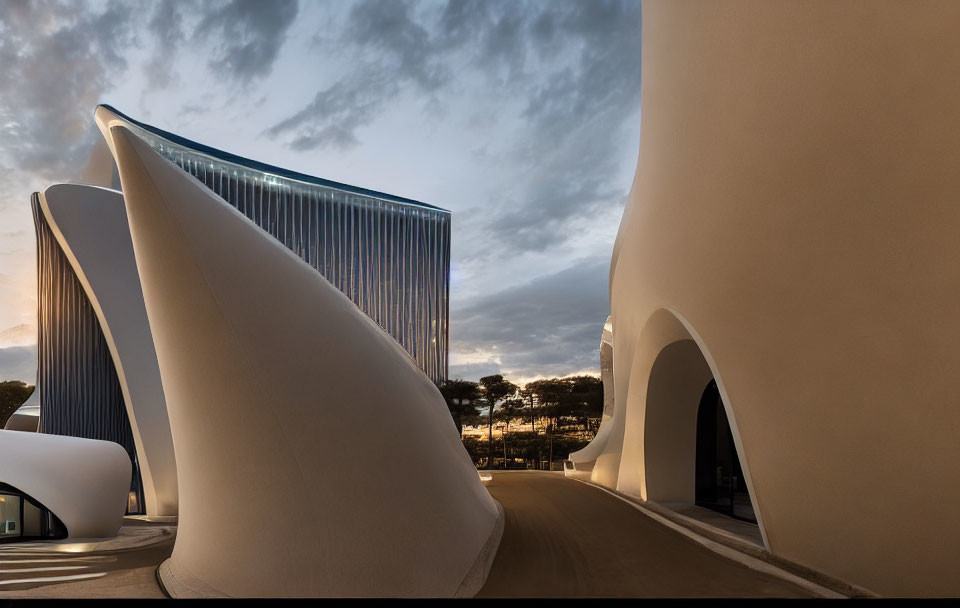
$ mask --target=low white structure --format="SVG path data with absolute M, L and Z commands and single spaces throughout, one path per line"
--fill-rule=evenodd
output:
M 58 518 L 66 529 L 67 537 L 72 539 L 105 538 L 116 536 L 123 521 L 131 475 L 131 463 L 125 450 L 117 444 L 110 442 L 53 435 L 2 430 L 0 434 L 0 483 L 13 488 L 34 501 Z M 15 532 L 19 529 L 30 531 L 29 511 L 22 521 L 14 520 L 12 513 L 7 515 L 2 528 Z M 1 490 L 5 504 L 19 499 Z M 6 538 L 16 536 L 7 532 Z
M 135 444 L 143 487 L 146 514 L 148 518 L 163 520 L 177 516 L 178 505 L 176 464 L 160 373 L 142 295 L 122 194 L 116 191 L 92 186 L 57 184 L 39 194 L 39 208 L 80 283 L 97 318 L 114 363 Z
M 485 489 L 460 440 L 442 396 L 404 349 L 318 272 L 195 179 L 161 157 L 116 118 L 104 122 L 119 169 L 139 273 L 167 401 L 179 475 L 179 527 L 173 555 L 159 570 L 164 586 L 173 596 L 471 596 L 483 585 L 502 532 L 503 512 Z

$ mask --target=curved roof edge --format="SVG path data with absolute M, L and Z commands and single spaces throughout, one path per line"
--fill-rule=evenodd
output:
M 381 199 L 386 201 L 416 206 L 449 214 L 450 211 L 430 204 L 415 200 L 321 178 L 246 158 L 205 145 L 136 120 L 130 117 L 108 104 L 98 104 L 98 108 L 102 107 L 120 118 L 153 134 L 168 140 L 175 144 L 181 145 L 221 160 L 245 166 L 251 169 L 290 179 L 336 189 L 354 194 Z

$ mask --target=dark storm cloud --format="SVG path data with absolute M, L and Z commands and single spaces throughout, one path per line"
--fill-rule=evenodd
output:
M 609 259 L 585 259 L 560 272 L 536 278 L 525 284 L 507 289 L 473 301 L 466 307 L 452 310 L 453 350 L 459 353 L 493 352 L 500 357 L 499 370 L 494 370 L 495 364 L 481 363 L 453 367 L 450 375 L 473 379 L 472 374 L 502 371 L 515 377 L 565 374 L 578 370 L 599 368 L 598 348 L 604 322 L 609 313 L 608 290 Z
M 193 34 L 195 39 L 204 39 L 213 36 L 219 38 L 215 54 L 208 64 L 213 71 L 223 73 L 240 82 L 248 82 L 254 78 L 268 75 L 286 39 L 286 35 L 298 12 L 297 0 L 233 0 L 204 15 Z
M 123 52 L 132 44 L 131 19 L 135 7 L 117 2 L 108 2 L 100 12 L 83 11 L 79 5 L 31 0 L 0 2 L 0 91 L 0 152 L 11 166 L 38 173 L 46 177 L 55 176 L 61 178 L 72 175 L 85 158 L 96 136 L 91 117 L 101 93 L 127 67 Z

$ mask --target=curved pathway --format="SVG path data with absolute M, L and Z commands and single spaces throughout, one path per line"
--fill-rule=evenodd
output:
M 629 504 L 592 486 L 564 478 L 562 474 L 530 471 L 494 472 L 489 491 L 503 505 L 506 517 L 504 534 L 486 583 L 477 597 L 812 597 L 813 593 L 794 584 L 723 557 L 655 521 Z

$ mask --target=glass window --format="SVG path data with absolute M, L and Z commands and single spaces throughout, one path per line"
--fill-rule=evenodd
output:
M 58 517 L 33 499 L 13 487 L 6 484 L 0 483 L 0 543 L 23 540 L 63 539 L 67 537 L 67 530 Z
M 43 520 L 43 510 L 29 500 L 23 500 L 22 535 L 26 537 L 39 537 L 44 536 L 42 524 Z
M 5 539 L 21 536 L 21 519 L 20 515 L 21 507 L 21 500 L 19 496 L 6 493 L 0 493 L 0 539 Z

